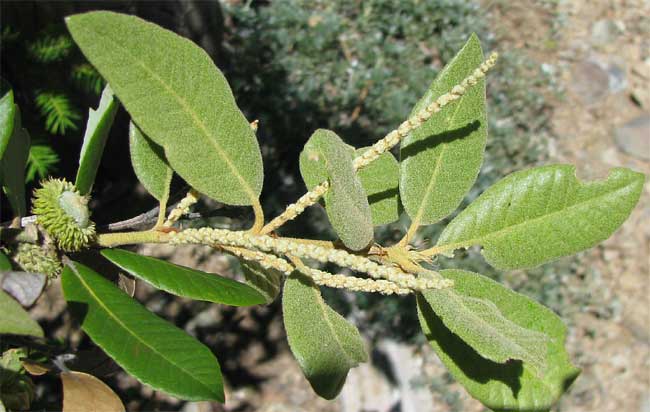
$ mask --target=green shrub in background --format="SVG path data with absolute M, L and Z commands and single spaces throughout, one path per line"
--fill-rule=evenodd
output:
M 38 114 L 40 124 L 29 124 L 35 137 L 29 153 L 26 178 L 30 182 L 46 178 L 55 170 L 60 157 L 54 148 L 55 140 L 79 130 L 86 99 L 98 96 L 104 85 L 102 77 L 83 57 L 62 24 L 53 24 L 35 33 L 21 31 L 3 18 L 3 25 L 0 29 L 0 51 L 12 64 L 3 63 L 3 70 L 9 71 L 4 75 L 13 79 L 15 89 L 28 104 L 23 104 L 23 110 L 32 109 Z

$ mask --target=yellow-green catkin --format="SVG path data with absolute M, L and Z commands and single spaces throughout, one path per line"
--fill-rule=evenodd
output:
M 41 226 L 54 241 L 59 248 L 65 251 L 77 251 L 89 245 L 95 238 L 95 225 L 90 219 L 90 213 L 88 207 L 89 198 L 80 194 L 73 184 L 61 179 L 52 179 L 42 182 L 42 186 L 34 191 L 34 195 L 32 211 L 36 216 L 36 223 Z
M 164 223 L 163 222 L 163 227 L 170 227 L 183 216 L 189 213 L 191 206 L 195 204 L 198 200 L 200 196 L 198 192 L 193 189 L 191 189 L 187 194 L 170 213 L 168 217 Z
M 345 289 L 351 291 L 377 293 L 388 295 L 396 294 L 401 295 L 412 293 L 412 290 L 401 287 L 391 281 L 380 279 L 366 279 L 339 274 L 332 274 L 317 269 L 309 268 L 300 270 L 309 276 L 316 284 L 327 287 Z
M 469 88 L 477 84 L 496 63 L 498 57 L 498 53 L 492 53 L 487 59 L 459 84 L 454 86 L 449 92 L 442 95 L 426 107 L 404 122 L 397 128 L 378 141 L 362 154 L 354 159 L 353 164 L 355 170 L 361 169 L 398 144 L 402 139 L 421 126 L 436 113 L 449 104 L 461 98 Z M 306 208 L 316 203 L 329 188 L 328 182 L 323 182 L 304 195 L 295 203 L 287 207 L 284 212 L 275 218 L 262 229 L 262 234 L 270 233 L 278 228 L 288 221 L 294 219 Z
M 254 235 L 248 232 L 209 228 L 189 229 L 176 233 L 171 233 L 169 238 L 171 244 L 183 244 L 190 243 L 216 246 L 225 245 L 281 254 L 288 254 L 302 258 L 313 259 L 321 263 L 333 263 L 342 267 L 347 267 L 355 271 L 362 272 L 376 279 L 386 279 L 396 284 L 401 288 L 416 290 L 448 288 L 453 285 L 452 281 L 438 277 L 434 279 L 422 279 L 403 271 L 396 266 L 381 265 L 367 258 L 351 254 L 344 250 L 325 248 L 317 245 L 294 242 L 286 239 L 279 239 L 263 235 Z

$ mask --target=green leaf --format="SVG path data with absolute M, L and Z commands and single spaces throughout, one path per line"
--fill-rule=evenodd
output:
M 6 271 L 10 271 L 12 270 L 12 266 L 11 262 L 7 256 L 2 252 L 0 250 L 0 272 Z
M 30 137 L 26 130 L 21 125 L 21 117 L 20 112 L 16 106 L 16 112 L 14 116 L 14 120 L 13 131 L 5 151 L 1 166 L 2 183 L 4 192 L 8 198 L 15 216 L 25 216 L 27 211 L 26 209 L 25 188 L 25 172 L 27 160 L 29 155 Z
M 326 399 L 332 399 L 338 395 L 350 369 L 367 360 L 368 356 L 358 330 L 341 316 L 325 304 L 318 288 L 311 280 L 297 271 L 285 280 L 283 295 L 283 313 L 285 327 L 290 348 L 315 392 Z
M 38 323 L 30 317 L 28 313 L 23 309 L 21 305 L 4 292 L 5 291 L 0 290 L 0 308 L 3 308 L 0 312 L 0 334 L 10 334 L 34 336 L 39 337 L 43 337 L 44 335 L 43 331 Z
M 94 182 L 108 136 L 116 113 L 119 106 L 117 99 L 114 96 L 110 86 L 107 85 L 102 93 L 99 105 L 97 110 L 90 109 L 80 156 L 78 170 L 75 185 L 81 194 L 85 195 L 90 193 Z
M 172 168 L 195 189 L 221 202 L 233 205 L 250 205 L 257 202 L 263 183 L 262 157 L 254 133 L 245 117 L 238 108 L 225 78 L 205 52 L 190 41 L 162 28 L 133 16 L 101 11 L 75 15 L 66 18 L 68 29 L 84 54 L 111 86 L 133 120 L 148 137 L 163 147 Z
M 373 239 L 373 230 L 371 212 L 367 197 L 360 180 L 353 167 L 354 149 L 342 141 L 334 132 L 323 129 L 318 129 L 313 133 L 300 155 L 300 171 L 309 191 L 324 181 L 329 181 L 330 187 L 324 197 L 327 214 L 332 226 L 344 244 L 352 250 L 360 250 L 366 247 Z
M 455 210 L 475 181 L 481 166 L 487 137 L 487 124 L 485 94 L 485 83 L 483 78 L 455 103 L 449 105 L 433 116 L 421 127 L 405 138 L 401 144 L 400 155 L 401 159 L 400 194 L 404 207 L 415 225 L 431 224 L 435 223 Z M 413 115 L 431 103 L 441 95 L 449 91 L 475 70 L 483 60 L 483 54 L 478 37 L 474 33 L 465 45 L 440 73 L 434 81 L 425 95 L 412 110 Z
M 457 381 L 463 385 L 470 394 L 489 408 L 496 410 L 547 411 L 568 388 L 581 371 L 571 364 L 564 346 L 566 335 L 566 328 L 558 317 L 550 310 L 524 296 L 506 288 L 491 279 L 475 273 L 459 270 L 443 270 L 442 275 L 455 281 L 454 290 L 459 296 L 486 301 L 497 308 L 507 320 L 521 327 L 547 336 L 546 345 L 543 340 L 538 348 L 547 358 L 546 367 L 542 376 L 537 375 L 533 366 L 524 361 L 511 361 L 504 363 L 498 363 L 483 357 L 457 335 L 449 330 L 429 305 L 432 299 L 426 299 L 419 293 L 417 298 L 419 319 L 424 333 L 438 355 Z
M 89 268 L 76 262 L 69 262 L 62 275 L 62 285 L 65 297 L 73 311 L 81 317 L 82 327 L 92 340 L 129 373 L 142 382 L 157 390 L 161 390 L 179 398 L 189 400 L 211 400 L 224 401 L 223 385 L 219 364 L 217 360 L 208 348 L 178 328 L 154 315 L 107 280 Z
M 139 128 L 131 121 L 129 128 L 129 140 L 131 160 L 135 173 L 139 180 L 151 195 L 161 202 L 166 204 L 168 199 L 173 172 L 167 161 L 162 147 L 153 142 L 143 134 Z
M 132 275 L 148 282 L 157 288 L 176 295 L 193 299 L 225 304 L 233 306 L 247 306 L 264 303 L 264 299 L 257 291 L 245 284 L 214 274 L 207 273 L 177 265 L 154 258 L 119 249 L 103 249 L 101 254 L 115 264 Z
M 500 269 L 523 268 L 531 267 L 590 248 L 610 236 L 626 219 L 638 201 L 644 182 L 644 175 L 627 169 L 617 168 L 612 170 L 606 180 L 582 183 L 575 177 L 575 167 L 570 165 L 551 165 L 529 169 L 511 174 L 488 189 L 448 225 L 440 236 L 436 249 L 443 253 L 461 247 L 481 244 L 486 260 L 492 265 Z
M 284 277 L 282 273 L 272 268 L 263 268 L 258 262 L 252 261 L 248 261 L 240 259 L 239 261 L 242 269 L 242 271 L 247 283 L 263 296 L 265 305 L 273 302 L 279 294 L 282 280 Z
M 399 219 L 400 213 L 399 188 L 399 163 L 391 153 L 387 152 L 368 165 L 357 172 L 364 190 L 367 195 L 372 217 L 372 221 L 375 226 L 392 223 Z M 355 152 L 357 156 L 363 154 L 366 149 L 359 149 Z
M 14 122 L 14 118 L 17 106 L 14 103 L 13 92 L 8 84 L 5 80 L 0 78 L 0 90 L 2 97 L 0 97 L 0 161 L 2 161 L 4 153 L 9 143 L 10 138 L 13 132 Z
M 434 289 L 425 291 L 421 294 L 437 316 L 449 330 L 474 349 L 482 357 L 498 363 L 505 363 L 511 360 L 520 360 L 530 366 L 537 376 L 542 376 L 547 364 L 546 353 L 545 349 L 549 339 L 546 335 L 520 326 L 508 319 L 491 300 L 464 295 L 453 288 L 436 290 Z

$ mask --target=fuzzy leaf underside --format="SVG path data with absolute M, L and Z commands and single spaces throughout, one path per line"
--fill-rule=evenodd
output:
M 333 399 L 338 395 L 350 369 L 367 360 L 367 354 L 358 329 L 325 304 L 318 288 L 310 279 L 299 272 L 295 272 L 285 280 L 283 295 L 283 318 L 290 348 L 315 392 L 324 399 Z
M 363 188 L 368 198 L 368 202 L 370 206 L 373 225 L 383 225 L 398 221 L 400 214 L 399 185 L 399 163 L 391 153 L 387 152 L 368 165 L 357 172 Z M 366 148 L 356 150 L 356 156 L 362 155 L 368 148 Z
M 180 329 L 153 314 L 107 280 L 89 268 L 76 262 L 70 262 L 62 273 L 62 285 L 65 297 L 71 309 L 80 319 L 82 328 L 92 340 L 129 373 L 142 382 L 157 390 L 161 390 L 179 398 L 189 400 L 209 400 L 224 401 L 223 385 L 218 361 L 208 348 Z
M 225 304 L 233 306 L 248 306 L 263 303 L 264 299 L 257 291 L 245 284 L 217 275 L 177 265 L 154 258 L 119 249 L 105 249 L 100 253 L 113 263 L 130 274 L 151 284 L 157 288 L 176 295 L 193 299 Z
M 160 202 L 166 204 L 169 197 L 171 183 L 173 175 L 173 170 L 169 165 L 165 156 L 163 148 L 152 141 L 146 136 L 142 132 L 133 122 L 130 122 L 129 129 L 129 142 L 131 161 L 134 171 L 138 179 L 149 193 Z
M 418 293 L 417 299 L 419 320 L 422 328 L 429 342 L 456 380 L 464 386 L 471 395 L 492 410 L 527 411 L 547 411 L 568 388 L 581 371 L 571 364 L 565 348 L 566 328 L 558 317 L 550 310 L 522 295 L 513 291 L 486 277 L 475 273 L 459 270 L 443 270 L 442 275 L 455 281 L 453 291 L 460 296 L 489 302 L 497 308 L 508 321 L 532 332 L 547 336 L 547 345 L 540 345 L 539 350 L 544 352 L 547 362 L 542 376 L 535 373 L 535 369 L 525 361 L 511 361 L 504 363 L 498 363 L 485 358 L 449 329 L 445 325 L 429 304 L 430 300 Z
M 101 96 L 99 105 L 97 109 L 90 109 L 80 156 L 79 161 L 79 166 L 76 178 L 75 185 L 80 194 L 86 195 L 91 192 L 109 133 L 116 113 L 119 106 L 118 102 L 108 84 L 104 89 Z
M 587 249 L 608 238 L 627 218 L 638 201 L 643 187 L 645 175 L 622 168 L 614 168 L 605 180 L 582 183 L 576 178 L 574 165 L 549 165 L 513 173 L 489 188 L 451 222 L 442 233 L 437 243 L 437 247 L 448 250 L 475 245 L 482 245 L 485 258 L 494 267 L 502 269 L 528 268 Z
M 331 185 L 324 197 L 327 214 L 331 224 L 343 243 L 352 250 L 360 250 L 366 247 L 373 239 L 373 229 L 371 211 L 366 194 L 360 180 L 353 167 L 354 150 L 332 131 L 319 129 L 313 133 L 300 155 L 300 172 L 309 190 L 327 180 Z
M 221 202 L 233 205 L 250 205 L 256 203 L 262 188 L 263 172 L 261 155 L 256 138 L 248 122 L 237 106 L 226 79 L 203 50 L 190 41 L 160 27 L 136 17 L 117 13 L 101 11 L 74 15 L 66 18 L 68 29 L 86 57 L 108 82 L 138 127 L 151 139 L 162 147 L 172 168 L 195 189 Z
M 29 155 L 29 151 L 31 140 L 27 130 L 22 127 L 20 110 L 15 106 L 14 122 L 11 135 L 8 142 L 0 165 L 2 169 L 0 174 L 2 177 L 2 184 L 3 190 L 9 201 L 15 216 L 25 216 L 27 212 L 25 194 L 25 183 L 26 165 Z
M 542 376 L 546 367 L 546 346 L 549 340 L 545 334 L 524 328 L 509 320 L 501 313 L 496 305 L 489 300 L 464 295 L 456 292 L 454 288 L 437 290 L 433 289 L 422 292 L 422 296 L 448 329 L 479 353 L 482 357 L 501 364 L 514 360 L 518 360 L 526 362 L 537 376 Z
M 263 296 L 265 304 L 270 304 L 276 299 L 281 289 L 282 281 L 284 274 L 272 268 L 264 268 L 257 262 L 240 259 L 241 269 L 247 284 L 254 288 L 257 292 Z
M 487 127 L 485 82 L 482 78 L 477 84 L 469 88 L 465 95 L 435 114 L 423 125 L 404 139 L 400 148 L 401 168 L 399 189 L 401 200 L 405 210 L 414 222 L 419 225 L 435 223 L 455 210 L 474 183 L 481 166 L 487 138 Z M 478 67 L 483 60 L 483 54 L 478 37 L 474 33 L 452 61 L 448 63 L 433 82 L 424 96 L 416 105 L 412 111 L 413 115 L 458 84 Z

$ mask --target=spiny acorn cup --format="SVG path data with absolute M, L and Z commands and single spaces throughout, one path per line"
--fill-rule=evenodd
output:
M 89 197 L 81 195 L 73 184 L 62 179 L 50 179 L 42 183 L 41 188 L 34 190 L 34 195 L 32 211 L 36 216 L 37 221 L 53 239 L 59 248 L 69 252 L 79 250 L 95 239 L 95 224 L 91 221 L 88 206 Z

